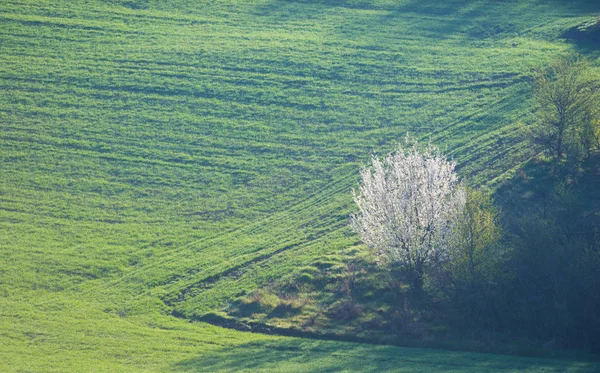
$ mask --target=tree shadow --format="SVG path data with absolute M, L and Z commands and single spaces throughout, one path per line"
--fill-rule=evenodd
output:
M 427 37 L 441 39 L 462 37 L 469 38 L 484 38 L 502 35 L 515 35 L 539 24 L 539 13 L 550 11 L 561 12 L 569 16 L 581 16 L 600 11 L 600 5 L 593 2 L 582 0 L 556 0 L 552 2 L 542 2 L 510 0 L 487 1 L 469 0 L 410 0 L 388 1 L 364 0 L 273 0 L 255 7 L 255 14 L 277 22 L 308 20 L 330 15 L 338 16 L 342 12 L 359 17 L 366 33 L 380 35 L 379 31 L 386 29 L 398 32 L 399 37 L 408 30 L 413 34 L 420 33 Z M 357 25 L 340 24 L 338 32 Z M 531 20 L 527 19 L 527 14 L 531 15 Z M 356 35 L 363 39 L 365 35 Z
M 567 30 L 560 36 L 575 45 L 575 48 L 578 53 L 590 56 L 600 56 L 600 17 L 597 18 L 592 19 L 579 25 Z
M 553 203 L 552 199 L 558 182 L 567 181 L 570 190 L 578 195 L 583 199 L 582 206 L 589 209 L 595 207 L 600 199 L 600 158 L 600 154 L 596 153 L 584 160 L 575 162 L 562 162 L 556 166 L 550 161 L 542 158 L 533 158 L 526 163 L 517 171 L 513 177 L 505 181 L 495 192 L 495 196 L 506 210 L 530 210 Z
M 554 360 L 497 355 L 481 354 L 425 349 L 417 349 L 302 339 L 282 339 L 268 342 L 254 342 L 221 349 L 203 354 L 196 358 L 184 360 L 173 366 L 173 370 L 179 372 L 302 372 L 311 373 L 344 372 L 357 371 L 370 373 L 389 372 L 415 373 L 420 372 L 482 372 L 486 371 L 501 372 L 562 372 L 567 371 L 575 373 L 594 372 L 598 368 L 598 364 L 576 361 Z

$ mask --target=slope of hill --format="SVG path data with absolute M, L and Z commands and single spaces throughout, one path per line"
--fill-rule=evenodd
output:
M 346 225 L 352 202 L 349 192 L 358 180 L 358 169 L 372 151 L 386 153 L 407 131 L 433 140 L 458 159 L 462 175 L 484 184 L 518 164 L 527 154 L 515 122 L 529 120 L 529 71 L 572 48 L 558 37 L 565 31 L 587 20 L 599 9 L 588 2 L 383 1 L 223 1 L 218 3 L 187 1 L 19 1 L 1 2 L 0 99 L 0 349 L 5 366 L 15 371 L 94 370 L 99 364 L 117 370 L 235 370 L 214 359 L 210 369 L 195 357 L 231 345 L 230 359 L 250 342 L 249 352 L 264 353 L 279 343 L 300 359 L 305 351 L 353 350 L 376 356 L 399 350 L 322 342 L 306 347 L 304 341 L 243 334 L 173 319 L 171 313 L 190 318 L 223 309 L 232 298 L 266 285 L 313 260 L 339 261 L 338 251 L 358 243 Z M 565 369 L 585 369 L 586 365 L 564 363 Z M 532 364 L 531 372 L 547 363 Z

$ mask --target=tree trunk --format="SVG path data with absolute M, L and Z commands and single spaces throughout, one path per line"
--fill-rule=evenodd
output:
M 413 296 L 417 299 L 421 298 L 423 294 L 423 287 L 424 283 L 423 276 L 423 263 L 417 262 L 410 268 L 409 273 L 409 282 Z

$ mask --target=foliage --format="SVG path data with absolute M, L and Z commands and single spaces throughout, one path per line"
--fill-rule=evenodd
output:
M 457 219 L 453 245 L 455 251 L 453 263 L 465 269 L 464 276 L 468 277 L 470 283 L 475 283 L 480 274 L 482 265 L 498 249 L 496 246 L 501 237 L 501 231 L 499 225 L 499 209 L 494 205 L 490 194 L 478 189 L 468 188 L 466 192 L 466 201 L 463 209 Z
M 351 216 L 351 226 L 360 236 L 364 243 L 374 250 L 382 262 L 399 267 L 406 273 L 413 290 L 420 293 L 423 283 L 423 275 L 427 267 L 434 267 L 451 258 L 451 245 L 456 234 L 455 223 L 465 207 L 465 192 L 455 173 L 455 162 L 447 160 L 438 149 L 430 144 L 422 150 L 418 150 L 418 144 L 406 137 L 406 148 L 399 144 L 396 151 L 380 159 L 374 155 L 371 168 L 364 167 L 361 171 L 362 181 L 358 193 L 353 192 L 354 200 L 358 207 L 359 212 Z
M 600 347 L 600 325 L 595 315 L 600 303 L 597 290 L 600 285 L 600 275 L 598 271 L 600 260 L 600 217 L 598 213 L 600 205 L 600 194 L 598 190 L 600 163 L 596 155 L 582 164 L 580 169 L 574 169 L 568 165 L 557 168 L 546 161 L 531 162 L 522 170 L 525 180 L 527 193 L 516 186 L 522 177 L 515 177 L 512 186 L 499 191 L 499 197 L 505 201 L 506 210 L 512 212 L 505 219 L 510 235 L 509 243 L 513 249 L 504 270 L 511 275 L 499 284 L 510 291 L 498 299 L 506 305 L 501 307 L 505 328 L 511 328 L 517 334 L 535 336 L 554 348 L 577 346 L 597 351 Z
M 449 309 L 457 312 L 454 319 L 460 323 L 470 326 L 481 326 L 481 323 L 488 323 L 492 314 L 491 309 L 496 301 L 494 297 L 498 291 L 497 286 L 502 279 L 503 273 L 502 267 L 507 250 L 500 243 L 502 235 L 500 224 L 500 211 L 493 203 L 491 194 L 478 189 L 467 188 L 465 206 L 457 220 L 453 260 L 446 265 L 444 270 L 446 277 L 441 277 L 441 285 L 450 299 Z

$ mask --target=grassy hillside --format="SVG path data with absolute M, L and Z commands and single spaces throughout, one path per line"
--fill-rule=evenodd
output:
M 479 183 L 490 183 L 528 156 L 516 123 L 530 120 L 529 70 L 573 49 L 559 37 L 564 31 L 587 20 L 600 9 L 589 2 L 505 1 L 219 1 L 7 1 L 0 3 L 0 317 L 0 360 L 12 371 L 117 370 L 235 370 L 236 364 L 247 364 L 249 351 L 266 357 L 258 368 L 278 370 L 280 352 L 272 346 L 289 346 L 290 359 L 303 360 L 310 353 L 321 354 L 323 364 L 333 364 L 330 352 L 348 351 L 348 359 L 366 370 L 394 369 L 403 350 L 276 338 L 234 332 L 174 319 L 170 314 L 192 317 L 224 309 L 230 300 L 292 273 L 308 263 L 340 262 L 340 251 L 359 242 L 346 226 L 359 167 L 371 152 L 386 153 L 407 131 L 434 141 L 459 161 L 461 174 Z M 547 369 L 594 370 L 590 364 L 540 361 L 526 366 L 532 371 Z M 471 355 L 486 365 L 498 358 Z M 304 365 L 303 371 L 315 370 L 314 362 Z M 413 363 L 436 361 L 430 356 Z M 377 360 L 387 355 L 390 365 Z

